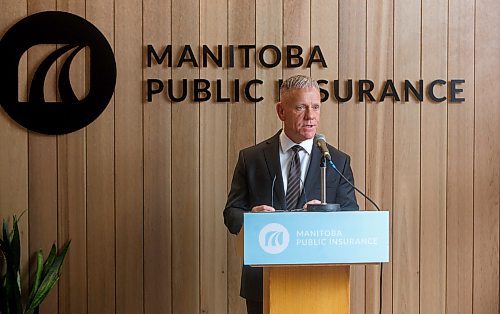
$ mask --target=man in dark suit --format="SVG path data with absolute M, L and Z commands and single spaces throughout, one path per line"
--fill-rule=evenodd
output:
M 284 128 L 270 138 L 254 146 L 240 151 L 224 213 L 225 224 L 231 233 L 237 234 L 243 225 L 243 212 L 269 212 L 307 207 L 307 204 L 320 204 L 320 168 L 321 152 L 313 142 L 319 122 L 321 102 L 319 87 L 315 80 L 298 74 L 284 81 L 280 91 L 280 101 L 275 107 Z M 261 268 L 243 266 L 240 295 L 246 299 L 248 314 L 262 313 L 262 303 L 263 293 Z M 327 171 L 327 202 L 340 204 L 341 210 L 358 210 L 354 189 L 329 167 Z M 328 148 L 333 162 L 346 178 L 354 183 L 349 156 L 329 145 Z

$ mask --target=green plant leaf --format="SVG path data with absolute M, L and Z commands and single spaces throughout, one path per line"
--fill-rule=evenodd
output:
M 56 258 L 57 250 L 55 243 L 54 243 L 51 248 L 49 255 L 43 266 L 43 269 L 42 278 L 44 278 L 49 270 L 53 263 L 55 258 Z
M 10 241 L 8 229 L 8 224 L 6 220 L 4 218 L 3 222 L 3 226 L 2 230 L 3 234 L 3 249 L 5 256 L 6 254 L 6 259 L 8 259 L 7 255 L 9 254 L 10 248 Z
M 47 263 L 48 259 L 44 265 L 44 273 L 46 272 L 46 276 L 42 275 L 43 279 L 33 298 L 31 303 L 28 306 L 27 313 L 32 313 L 41 303 L 48 294 L 59 278 L 59 274 L 60 270 L 71 241 L 68 241 L 61 250 L 61 251 L 53 260 L 51 264 Z M 45 269 L 45 265 L 49 266 L 48 270 Z
M 17 222 L 17 218 L 13 215 L 13 228 L 11 232 L 8 231 L 8 224 L 4 219 L 3 226 L 3 250 L 5 257 L 8 262 L 7 265 L 15 271 L 19 271 L 20 257 L 20 242 L 19 231 Z
M 31 304 L 28 305 L 28 309 L 26 311 L 27 314 L 29 313 L 33 313 L 34 310 L 38 307 L 48 294 L 59 278 L 58 273 L 54 273 L 47 276 L 42 283 L 35 296 Z
M 2 239 L 0 239 L 0 257 L 5 257 L 6 270 L 4 274 L 0 274 L 0 314 L 23 314 L 23 308 L 21 294 L 21 278 L 20 274 L 21 244 L 20 234 L 18 224 L 19 219 L 14 215 L 11 231 L 8 223 L 4 218 L 2 228 Z M 28 302 L 25 313 L 30 314 L 38 314 L 40 305 L 52 289 L 59 279 L 61 267 L 70 244 L 69 240 L 59 252 L 54 244 L 45 262 L 43 260 L 43 251 L 39 250 L 36 255 L 37 261 L 37 266 L 34 283 L 28 297 Z
M 20 266 L 20 238 L 18 225 L 18 221 L 16 217 L 17 216 L 13 216 L 13 227 L 11 240 L 11 244 L 10 246 L 12 255 L 10 260 L 11 266 L 15 269 L 12 269 L 16 272 L 19 272 Z
M 13 228 L 11 232 L 9 232 L 8 224 L 5 219 L 3 222 L 2 234 L 3 238 L 1 244 L 2 252 L 5 258 L 6 266 L 6 272 L 2 279 L 2 284 L 5 292 L 4 295 L 4 302 L 2 306 L 5 306 L 4 312 L 13 314 L 22 313 L 22 307 L 20 283 L 19 265 L 20 257 L 20 246 L 19 231 L 17 227 L 17 218 L 13 215 Z
M 37 251 L 37 266 L 34 283 L 28 299 L 28 305 L 31 303 L 40 285 L 42 279 L 43 263 L 43 252 L 44 251 L 41 250 Z

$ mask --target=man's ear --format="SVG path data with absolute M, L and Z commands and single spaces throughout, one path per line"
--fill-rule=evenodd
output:
M 280 102 L 279 101 L 276 105 L 276 111 L 278 116 L 281 121 L 284 121 L 284 111 L 283 104 Z

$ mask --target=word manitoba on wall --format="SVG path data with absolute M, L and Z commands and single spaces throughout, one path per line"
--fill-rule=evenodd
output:
M 179 53 L 174 54 L 172 44 L 159 48 L 149 44 L 146 48 L 146 67 L 161 66 L 167 71 L 174 67 L 206 68 L 211 65 L 222 69 L 259 67 L 263 69 L 270 69 L 281 65 L 287 68 L 311 67 L 314 63 L 323 68 L 328 68 L 326 59 L 319 45 L 312 46 L 307 53 L 300 45 L 286 45 L 281 49 L 274 45 L 265 45 L 259 48 L 254 45 L 229 45 L 225 47 L 221 45 L 211 48 L 206 45 L 194 48 L 190 45 L 185 45 L 176 49 Z M 448 81 L 440 78 L 427 82 L 421 79 L 406 79 L 396 84 L 393 79 L 387 79 L 381 86 L 376 86 L 372 80 L 366 79 L 348 79 L 344 81 L 335 80 L 331 81 L 319 78 L 315 78 L 320 86 L 321 98 L 322 102 L 333 99 L 339 102 L 346 102 L 354 98 L 359 102 L 381 102 L 389 97 L 397 101 L 409 101 L 410 97 L 422 102 L 425 96 L 433 102 L 443 102 L 448 101 L 454 103 L 465 101 L 460 95 L 463 91 L 465 79 L 452 79 Z M 264 97 L 256 94 L 256 86 L 266 84 L 263 80 L 257 78 L 243 82 L 238 77 L 228 81 L 219 79 L 211 80 L 200 78 L 190 80 L 186 78 L 162 80 L 158 78 L 146 78 L 146 85 L 147 102 L 152 102 L 155 97 L 163 97 L 172 102 L 181 102 L 187 100 L 198 102 L 214 101 L 222 103 L 229 102 L 238 102 L 243 98 L 251 102 L 263 102 Z M 278 98 L 282 79 L 273 82 L 277 86 L 276 94 Z

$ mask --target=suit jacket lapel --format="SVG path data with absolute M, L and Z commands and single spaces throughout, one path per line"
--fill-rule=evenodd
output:
M 285 209 L 285 197 L 281 167 L 280 163 L 279 148 L 279 134 L 282 132 L 280 131 L 276 134 L 266 142 L 266 146 L 264 149 L 264 155 L 270 176 L 272 181 L 276 175 L 274 188 L 274 192 L 275 208 L 280 209 Z M 279 204 L 279 206 L 276 205 Z
M 311 157 L 305 181 L 304 186 L 298 205 L 299 208 L 302 208 L 305 203 L 306 196 L 308 202 L 310 197 L 309 191 L 313 191 L 315 184 L 319 184 L 320 173 L 320 169 L 321 155 L 317 147 L 313 145 L 311 153 Z

